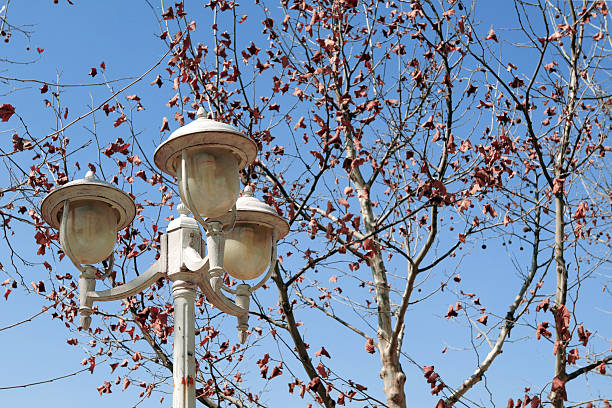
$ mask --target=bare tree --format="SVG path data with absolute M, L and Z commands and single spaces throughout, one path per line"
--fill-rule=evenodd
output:
M 232 343 L 225 319 L 201 297 L 197 301 L 197 396 L 203 406 L 267 406 L 258 380 L 326 406 L 346 405 L 400 407 L 412 405 L 414 391 L 428 386 L 440 407 L 485 405 L 470 399 L 479 384 L 496 399 L 509 397 L 487 387 L 486 379 L 501 354 L 517 356 L 511 334 L 534 344 L 550 340 L 555 359 L 550 378 L 532 378 L 539 390 L 525 391 L 524 404 L 564 407 L 568 382 L 592 372 L 604 373 L 610 359 L 606 327 L 586 328 L 578 306 L 584 302 L 583 283 L 601 278 L 602 265 L 609 264 L 610 174 L 607 162 L 610 101 L 605 62 L 610 44 L 607 4 L 603 1 L 565 2 L 515 0 L 513 26 L 491 28 L 488 15 L 477 17 L 483 2 L 441 1 L 261 1 L 245 4 L 224 1 L 147 4 L 159 19 L 160 59 L 131 79 L 107 79 L 104 62 L 89 72 L 101 82 L 89 84 L 97 98 L 71 121 L 62 99 L 70 84 L 35 80 L 55 123 L 52 133 L 32 136 L 18 106 L 0 103 L 2 119 L 14 127 L 13 150 L 0 152 L 9 172 L 3 191 L 15 195 L 0 208 L 13 267 L 4 284 L 8 291 L 28 286 L 48 297 L 54 316 L 64 320 L 68 329 L 79 332 L 74 278 L 70 273 L 49 274 L 47 294 L 44 280 L 29 286 L 19 270 L 20 251 L 13 248 L 9 222 L 29 225 L 39 249 L 39 261 L 50 271 L 62 264 L 57 232 L 44 226 L 37 212 L 42 194 L 76 176 L 86 166 L 137 197 L 138 220 L 119 234 L 113 274 L 104 283 L 112 287 L 132 279 L 159 252 L 161 231 L 177 202 L 175 181 L 163 177 L 151 162 L 152 149 L 173 129 L 194 118 L 197 108 L 204 106 L 212 118 L 232 124 L 256 141 L 261 152 L 253 165 L 241 171 L 241 179 L 290 221 L 292 232 L 281 246 L 271 292 L 254 299 L 256 323 L 245 346 Z M 92 373 L 97 364 L 108 364 L 124 390 L 137 381 L 144 388 L 140 398 L 171 389 L 173 312 L 166 282 L 161 281 L 117 307 L 97 311 L 92 329 L 68 340 L 69 344 L 92 343 L 84 364 Z M 500 276 L 500 284 L 514 288 L 502 311 L 480 304 L 480 295 L 461 286 L 460 266 L 495 239 L 520 242 L 520 250 L 507 248 L 517 276 Z M 429 315 L 418 307 L 426 303 L 443 321 L 464 323 L 476 361 L 475 367 L 435 368 L 412 335 Z M 309 347 L 319 318 L 335 323 L 350 347 L 379 356 L 380 383 L 359 384 L 344 365 L 334 360 L 323 344 Z M 144 137 L 139 129 L 143 107 L 156 105 L 154 92 L 170 92 L 158 138 Z M 25 78 L 2 76 L 7 94 Z M 70 136 L 76 123 L 87 127 L 88 138 Z M 99 387 L 100 394 L 111 392 L 111 379 Z M 446 300 L 452 290 L 458 300 L 449 306 Z M 580 346 L 589 352 L 578 366 Z M 255 373 L 248 367 L 248 359 L 257 359 Z M 102 136 L 101 128 L 114 129 L 113 136 Z M 552 313 L 554 335 L 545 314 Z M 576 406 L 599 402 L 576 400 Z M 227 286 L 237 283 L 225 276 Z

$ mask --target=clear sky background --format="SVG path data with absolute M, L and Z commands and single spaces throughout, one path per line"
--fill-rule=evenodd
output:
M 154 12 L 145 1 L 76 1 L 73 7 L 62 0 L 55 6 L 51 0 L 14 1 L 10 3 L 8 21 L 30 31 L 30 40 L 15 33 L 10 46 L 0 43 L 0 58 L 37 61 L 27 65 L 0 64 L 0 75 L 52 81 L 59 77 L 62 83 L 91 83 L 101 81 L 100 62 L 105 61 L 107 80 L 124 79 L 112 86 L 119 88 L 145 71 L 159 60 L 166 50 L 158 37 L 160 30 Z M 67 344 L 66 339 L 79 335 L 66 330 L 61 321 L 42 315 L 29 322 L 0 332 L 0 349 L 4 354 L 0 371 L 0 388 L 46 380 L 81 370 L 80 362 L 86 355 L 78 348 Z M 454 386 L 474 370 L 474 356 L 469 346 L 470 332 L 459 321 L 440 321 L 446 311 L 425 303 L 416 305 L 408 311 L 404 351 L 420 364 L 444 367 L 445 380 Z M 85 372 L 52 383 L 11 390 L 0 390 L 0 406 L 76 408 L 129 407 L 137 401 L 141 388 L 133 385 L 124 392 L 114 385 L 112 394 L 101 397 L 96 390 L 109 376 L 110 367 L 102 365 L 92 373 Z M 445 276 L 462 275 L 461 289 L 478 292 L 488 309 L 503 315 L 522 281 L 507 255 L 501 239 L 487 241 L 487 250 L 481 250 L 481 242 L 473 242 L 471 252 L 456 271 L 453 264 L 443 265 Z M 354 381 L 370 385 L 371 394 L 384 401 L 378 374 L 380 364 L 378 354 L 365 354 L 362 343 L 355 335 L 321 316 L 320 324 L 307 324 L 301 327 L 313 351 L 324 345 L 333 357 L 332 364 L 339 373 L 350 372 Z M 494 400 L 503 407 L 508 396 L 521 395 L 522 387 L 531 387 L 533 379 L 552 378 L 553 360 L 550 343 L 530 340 L 507 344 L 508 358 L 502 355 L 490 370 L 488 386 L 505 399 Z M 151 153 L 160 140 L 159 130 L 164 116 L 171 117 L 171 111 L 164 104 L 175 94 L 167 83 L 161 90 L 148 85 L 165 66 L 165 62 L 124 95 L 137 94 L 142 97 L 146 110 L 135 118 L 135 125 L 147 135 L 145 148 Z M 31 127 L 31 133 L 40 135 L 49 133 L 49 113 L 43 106 L 44 95 L 31 97 L 38 84 L 16 83 L 14 92 L 1 96 L 0 103 L 11 103 Z M 25 319 L 39 312 L 46 303 L 34 294 L 26 296 L 18 289 L 6 300 L 0 297 L 0 328 Z M 590 298 L 582 303 L 581 316 L 586 316 L 594 327 L 611 327 L 610 301 L 601 294 L 601 286 L 587 282 L 583 290 Z M 410 407 L 433 406 L 438 398 L 430 395 L 420 368 L 406 361 L 403 365 L 408 377 L 406 389 Z M 71 88 L 65 92 L 70 108 L 69 120 L 87 111 L 93 96 L 95 105 L 112 94 L 101 86 L 92 96 L 90 88 Z M 270 407 L 303 406 L 312 401 L 287 394 L 285 384 L 263 395 Z M 507 23 L 512 14 L 509 1 L 482 1 L 481 12 L 487 14 L 487 20 Z M 275 344 L 264 340 L 259 346 L 263 350 L 247 365 L 252 371 L 250 387 L 254 389 L 272 389 L 265 381 L 257 380 L 256 357 Z M 26 282 L 44 280 L 48 276 L 41 264 L 19 268 Z M 31 238 L 32 230 L 15 230 L 15 242 L 21 249 L 36 251 Z M 92 126 L 90 118 L 69 131 L 74 144 L 91 137 L 84 126 Z M 198 19 L 196 35 L 204 42 L 210 38 L 210 20 Z M 155 395 L 138 406 L 167 407 L 171 406 L 171 394 L 160 404 L 161 393 Z M 270 289 L 258 295 L 263 305 L 275 307 L 277 302 L 275 290 Z M 13 128 L 3 122 L 0 126 L 0 145 L 9 146 Z M 488 405 L 488 392 L 481 387 L 469 396 Z M 72 266 L 64 260 L 53 273 L 77 273 Z M 95 146 L 91 145 L 80 152 L 85 163 L 88 155 L 98 155 Z M 515 276 L 514 285 L 500 284 L 500 273 Z M 517 330 L 512 340 L 520 340 L 523 335 L 533 335 L 532 329 Z M 88 74 L 91 67 L 98 67 L 99 75 L 92 79 Z M 405 265 L 397 261 L 394 272 L 403 273 Z M 450 305 L 457 300 L 450 290 L 446 296 Z M 293 364 L 289 367 L 304 377 L 300 367 Z M 288 349 L 277 349 L 270 352 L 287 355 Z M 594 389 L 598 389 L 600 379 L 593 377 Z M 529 254 L 525 250 L 525 259 L 518 259 L 526 266 Z M 451 367 L 445 361 L 449 355 L 454 359 Z M 4 266 L 8 265 L 5 254 L 0 254 Z M 326 282 L 330 275 L 322 273 L 321 280 Z M 225 326 L 233 331 L 233 320 Z M 578 392 L 571 384 L 567 392 Z M 251 324 L 266 327 L 252 319 Z M 112 127 L 104 127 L 104 131 L 113 132 Z M 282 377 L 271 381 L 287 382 Z M 527 61 L 512 60 L 517 65 Z M 588 387 L 579 391 L 589 394 Z M 172 131 L 177 125 L 171 120 Z M 104 303 L 101 308 L 113 307 Z

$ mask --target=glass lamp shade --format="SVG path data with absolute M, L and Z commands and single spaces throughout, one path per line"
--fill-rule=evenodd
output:
M 117 214 L 108 204 L 103 202 L 90 200 L 84 200 L 70 203 L 66 221 L 66 230 L 64 239 L 76 260 L 82 264 L 95 264 L 109 257 L 113 249 L 116 241 L 117 231 Z
M 188 149 L 186 163 L 188 176 L 187 187 L 194 206 L 191 210 L 196 211 L 204 218 L 215 218 L 226 214 L 233 206 L 239 194 L 238 160 L 229 150 L 221 148 L 201 147 Z M 182 167 L 179 163 L 177 167 L 177 175 L 179 183 L 179 191 L 184 203 L 187 203 L 182 186 Z
M 224 256 L 224 268 L 230 276 L 242 280 L 249 280 L 257 278 L 265 272 L 270 262 L 272 246 L 272 229 L 259 225 L 250 223 L 248 224 L 237 224 L 233 230 L 226 236 Z

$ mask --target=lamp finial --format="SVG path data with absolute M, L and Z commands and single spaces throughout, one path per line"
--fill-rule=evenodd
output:
M 182 201 L 177 205 L 177 210 L 181 216 L 187 216 L 191 213 L 190 212 L 189 208 L 185 205 L 184 205 Z
M 198 119 L 202 118 L 206 119 L 207 117 L 207 113 L 203 106 L 200 106 L 197 111 L 197 113 L 196 115 Z
M 244 188 L 241 195 L 244 197 L 253 197 L 254 195 L 253 187 L 249 184 L 244 187 Z

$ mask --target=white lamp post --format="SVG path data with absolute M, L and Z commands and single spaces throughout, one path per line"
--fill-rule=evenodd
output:
M 79 292 L 81 326 L 88 330 L 91 320 L 93 302 L 118 300 L 137 294 L 162 277 L 173 280 L 172 293 L 174 301 L 174 326 L 173 408 L 195 408 L 195 294 L 198 286 L 213 306 L 238 318 L 238 333 L 241 344 L 247 339 L 250 294 L 263 285 L 275 267 L 276 257 L 276 242 L 288 233 L 289 225 L 272 207 L 255 198 L 248 185 L 240 199 L 238 170 L 252 162 L 257 152 L 256 144 L 231 126 L 205 118 L 205 111 L 200 107 L 197 119 L 175 131 L 155 152 L 154 161 L 162 171 L 178 178 L 179 190 L 183 202 L 176 207 L 180 216 L 169 223 L 166 234 L 162 235 L 159 259 L 145 272 L 133 280 L 109 290 L 95 291 L 95 279 L 105 279 L 112 270 L 112 256 L 117 232 L 131 223 L 135 215 L 135 205 L 130 196 L 108 183 L 98 180 L 89 171 L 84 179 L 73 181 L 52 191 L 42 202 L 42 216 L 49 225 L 60 230 L 60 242 L 65 253 L 80 271 Z M 253 286 L 243 282 L 232 289 L 223 284 L 224 272 L 239 280 L 254 280 L 266 272 L 265 276 Z M 92 265 L 111 257 L 111 264 L 102 272 Z M 206 257 L 198 223 L 206 230 Z M 235 300 L 229 299 L 223 292 L 235 295 Z M 188 217 L 190 211 L 195 218 Z

